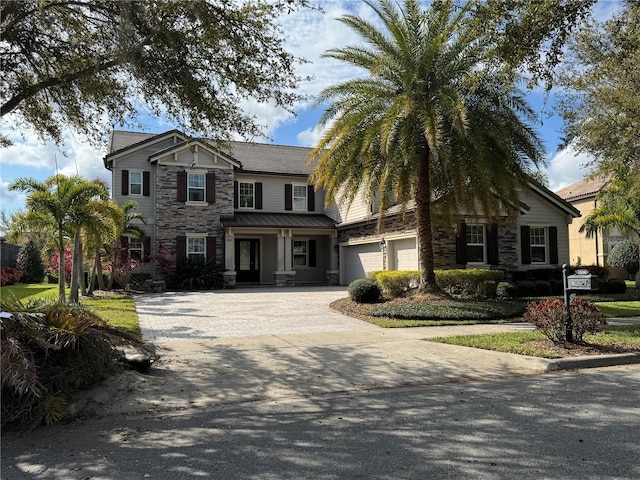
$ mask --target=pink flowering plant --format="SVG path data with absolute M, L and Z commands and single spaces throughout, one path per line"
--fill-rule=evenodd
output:
M 564 343 L 566 338 L 566 308 L 564 302 L 558 299 L 530 302 L 524 315 L 525 321 L 531 323 L 554 343 Z M 571 313 L 573 338 L 575 342 L 582 342 L 585 333 L 595 333 L 601 330 L 606 324 L 606 318 L 594 303 L 580 299 L 573 299 L 570 309 Z

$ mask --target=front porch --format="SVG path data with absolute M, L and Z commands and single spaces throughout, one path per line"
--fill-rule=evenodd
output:
M 337 232 L 333 220 L 323 215 L 241 213 L 237 213 L 233 218 L 221 220 L 225 229 L 224 252 L 224 270 L 225 288 L 231 288 L 242 285 L 272 285 L 280 287 L 312 284 L 337 285 L 339 281 Z

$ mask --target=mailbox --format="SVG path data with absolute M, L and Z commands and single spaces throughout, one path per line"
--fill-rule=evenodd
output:
M 599 289 L 599 280 L 597 276 L 590 274 L 588 270 L 577 270 L 575 274 L 567 276 L 567 290 L 581 290 L 594 291 Z

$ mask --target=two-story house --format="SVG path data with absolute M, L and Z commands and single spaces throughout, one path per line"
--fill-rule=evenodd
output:
M 377 208 L 357 198 L 350 207 L 337 199 L 329 209 L 325 205 L 325 193 L 309 184 L 308 148 L 238 142 L 230 142 L 220 147 L 204 139 L 189 138 L 178 130 L 155 134 L 116 131 L 112 133 L 109 152 L 104 159 L 106 168 L 112 171 L 113 198 L 120 204 L 133 199 L 147 222 L 141 226 L 148 236 L 144 242 L 132 237 L 128 242 L 131 255 L 148 261 L 137 268 L 155 278 L 157 270 L 154 260 L 160 245 L 171 254 L 175 265 L 189 257 L 213 258 L 224 267 L 226 286 L 244 285 L 347 284 L 373 270 L 418 269 L 417 243 L 411 208 L 403 215 L 397 205 L 388 211 L 381 231 L 377 226 Z M 468 216 L 458 225 L 438 227 L 435 236 L 436 268 L 497 268 L 512 270 L 553 267 L 568 261 L 568 226 L 579 214 L 577 210 L 545 188 L 532 181 L 522 195 L 516 218 L 506 215 L 488 221 L 481 217 Z

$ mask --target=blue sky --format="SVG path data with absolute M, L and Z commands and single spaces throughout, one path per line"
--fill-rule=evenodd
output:
M 353 13 L 372 19 L 371 12 L 360 0 L 318 0 L 323 8 L 323 12 L 313 11 L 295 12 L 285 16 L 281 20 L 287 47 L 292 53 L 309 61 L 298 68 L 301 76 L 310 76 L 311 80 L 302 84 L 299 90 L 310 98 L 296 105 L 296 117 L 271 105 L 261 105 L 247 99 L 243 106 L 246 111 L 256 116 L 259 122 L 267 125 L 266 135 L 270 138 L 253 140 L 288 145 L 313 146 L 322 132 L 315 128 L 322 109 L 313 107 L 313 97 L 327 86 L 357 76 L 358 72 L 347 66 L 321 56 L 327 49 L 360 43 L 358 36 L 335 19 L 347 13 Z M 14 141 L 14 145 L 0 150 L 0 208 L 9 213 L 24 207 L 24 194 L 8 191 L 8 185 L 20 177 L 34 177 L 41 181 L 58 172 L 68 175 L 80 174 L 87 179 L 100 177 L 110 181 L 110 172 L 104 169 L 102 159 L 106 153 L 106 137 L 101 147 L 92 146 L 72 132 L 65 132 L 65 143 L 58 147 L 49 143 L 44 143 L 30 130 L 12 125 L 11 119 L 3 120 L 0 129 Z M 555 115 L 548 119 L 544 112 L 550 112 L 553 99 L 544 107 L 545 92 L 537 89 L 529 94 L 530 104 L 542 114 L 542 124 L 536 126 L 547 150 L 547 165 L 544 169 L 548 176 L 551 190 L 557 190 L 581 179 L 587 171 L 583 166 L 590 159 L 584 155 L 577 155 L 570 148 L 557 152 L 562 125 L 561 119 Z M 123 128 L 129 130 L 159 133 L 174 128 L 162 119 L 144 116 L 140 118 L 144 129 Z M 606 18 L 623 4 L 620 0 L 599 0 L 594 13 L 598 19 Z

